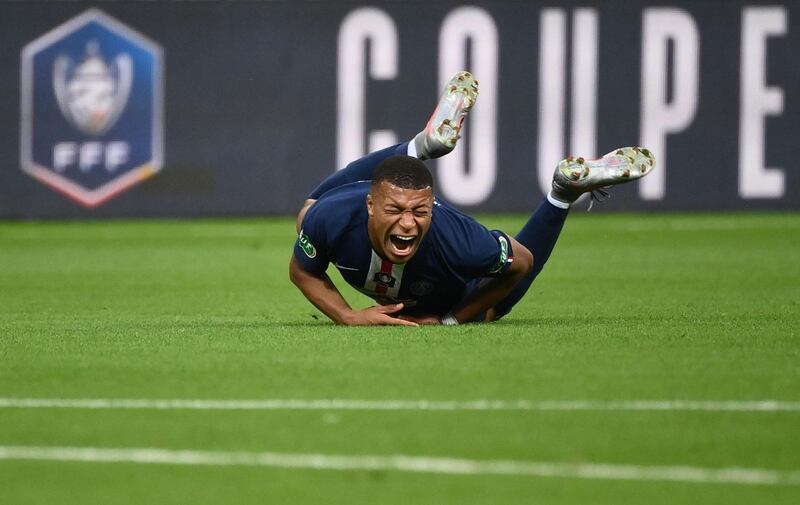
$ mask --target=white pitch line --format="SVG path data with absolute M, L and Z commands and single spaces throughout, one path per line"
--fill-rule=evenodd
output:
M 561 401 L 491 400 L 452 401 L 416 400 L 299 399 L 229 400 L 199 399 L 126 399 L 96 398 L 0 398 L 0 408 L 102 409 L 199 410 L 350 410 L 373 411 L 696 411 L 719 412 L 800 412 L 800 402 L 769 400 L 752 401 L 652 400 L 617 401 Z
M 753 468 L 710 468 L 686 466 L 652 466 L 605 464 L 579 464 L 510 460 L 477 460 L 454 458 L 399 455 L 339 455 L 262 452 L 229 452 L 140 448 L 53 447 L 0 446 L 0 460 L 35 460 L 73 462 L 233 466 L 257 466 L 302 469 L 352 471 L 392 471 L 439 474 L 470 475 L 506 475 L 565 478 L 644 481 L 668 481 L 694 483 L 760 485 L 800 485 L 800 471 L 787 471 Z

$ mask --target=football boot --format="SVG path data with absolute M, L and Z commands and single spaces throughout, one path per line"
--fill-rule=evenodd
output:
M 478 94 L 478 82 L 470 72 L 460 71 L 451 78 L 442 92 L 437 105 L 424 130 L 417 134 L 414 139 L 415 146 L 419 160 L 436 158 L 446 155 L 454 149 L 459 138 L 464 121 L 467 115 L 476 102 Z
M 609 195 L 603 190 L 614 185 L 632 181 L 643 177 L 652 171 L 655 166 L 655 158 L 651 151 L 645 148 L 637 147 L 623 147 L 607 154 L 601 158 L 594 160 L 571 156 L 559 162 L 554 174 L 552 184 L 552 198 L 567 203 L 572 203 L 585 193 L 590 193 L 592 201 L 601 200 Z

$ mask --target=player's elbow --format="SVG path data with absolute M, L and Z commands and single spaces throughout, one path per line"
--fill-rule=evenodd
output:
M 292 283 L 296 286 L 300 286 L 302 275 L 302 271 L 297 262 L 294 256 L 292 256 L 289 266 L 289 278 Z
M 531 251 L 524 246 L 518 243 L 518 247 L 515 252 L 514 263 L 517 267 L 517 271 L 521 277 L 526 276 L 532 272 L 535 260 Z
M 521 278 L 529 274 L 533 271 L 534 261 L 534 257 L 531 251 L 526 247 L 513 238 L 511 238 L 512 249 L 514 256 L 510 270 L 512 275 L 515 275 Z

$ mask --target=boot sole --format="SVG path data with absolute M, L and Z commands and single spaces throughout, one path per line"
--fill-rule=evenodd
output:
M 440 97 L 436 108 L 429 121 L 426 129 L 430 138 L 447 149 L 453 149 L 460 138 L 463 123 L 467 115 L 476 102 L 478 94 L 478 81 L 468 71 L 461 71 L 451 78 Z
M 601 187 L 639 179 L 652 171 L 655 166 L 655 157 L 649 149 L 638 147 L 624 147 L 595 160 L 588 160 L 582 157 L 575 158 L 571 156 L 558 163 L 558 170 L 571 185 L 580 185 L 584 182 L 593 187 Z

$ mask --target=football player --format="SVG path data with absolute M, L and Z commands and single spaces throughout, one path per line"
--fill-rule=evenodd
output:
M 456 324 L 494 321 L 504 316 L 521 299 L 550 256 L 572 205 L 583 193 L 604 194 L 601 188 L 641 178 L 652 170 L 656 162 L 649 150 L 632 147 L 619 149 L 597 160 L 570 157 L 557 164 L 550 192 L 516 237 L 499 230 L 491 230 L 434 196 L 433 177 L 422 160 L 442 157 L 454 149 L 465 119 L 478 97 L 478 83 L 469 72 L 459 72 L 448 82 L 427 125 L 414 139 L 367 155 L 328 177 L 311 193 L 297 216 L 298 237 L 290 264 L 290 278 L 312 304 L 339 325 L 381 325 Z M 377 301 L 378 305 L 357 311 L 350 307 L 325 271 L 332 263 L 351 286 Z

